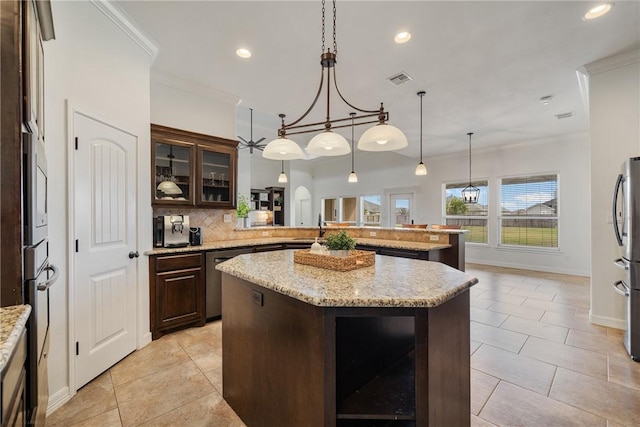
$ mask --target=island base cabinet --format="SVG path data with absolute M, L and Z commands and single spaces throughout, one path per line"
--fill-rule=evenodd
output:
M 431 308 L 389 307 L 317 307 L 227 274 L 223 273 L 223 396 L 248 427 L 265 426 L 397 427 L 460 426 L 470 425 L 470 380 L 469 291 L 464 292 L 439 306 Z

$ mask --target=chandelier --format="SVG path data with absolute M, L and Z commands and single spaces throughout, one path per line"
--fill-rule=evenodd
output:
M 465 203 L 470 204 L 474 204 L 478 202 L 480 191 L 481 190 L 472 185 L 471 176 L 471 136 L 474 134 L 471 132 L 466 134 L 469 136 L 469 185 L 462 190 L 462 196 Z
M 381 103 L 379 109 L 367 110 L 356 107 L 345 99 L 338 88 L 336 76 L 336 60 L 337 52 L 336 29 L 336 1 L 333 0 L 333 52 L 330 47 L 325 49 L 325 0 L 322 0 L 322 33 L 321 76 L 319 88 L 313 101 L 306 111 L 297 119 L 287 124 L 284 121 L 285 114 L 279 115 L 282 120 L 282 124 L 278 132 L 278 138 L 270 142 L 263 151 L 263 157 L 276 160 L 290 160 L 302 158 L 303 154 L 298 144 L 286 137 L 290 135 L 321 132 L 313 137 L 306 148 L 308 153 L 318 156 L 338 156 L 350 153 L 351 149 L 346 139 L 333 131 L 334 129 L 369 124 L 376 124 L 362 134 L 358 142 L 357 148 L 364 151 L 389 151 L 403 148 L 408 145 L 407 138 L 401 130 L 388 124 L 389 114 Z M 332 74 L 335 90 L 340 99 L 347 105 L 360 113 L 351 118 L 330 119 L 331 86 Z M 313 110 L 323 90 L 325 81 L 325 70 L 326 72 L 326 121 L 302 124 L 302 120 Z

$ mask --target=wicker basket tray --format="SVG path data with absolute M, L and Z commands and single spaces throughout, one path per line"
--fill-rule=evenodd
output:
M 313 254 L 308 250 L 299 250 L 294 252 L 294 262 L 337 271 L 348 271 L 369 266 L 373 266 L 375 262 L 375 251 L 351 250 L 348 257 L 343 257 L 328 255 Z

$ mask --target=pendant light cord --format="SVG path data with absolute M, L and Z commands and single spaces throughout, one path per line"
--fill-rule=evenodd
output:
M 423 161 L 423 143 L 422 139 L 423 131 L 423 98 L 426 92 L 422 91 L 417 94 L 420 96 L 420 163 L 424 162 Z
M 351 147 L 352 167 L 352 173 L 355 171 L 354 166 L 354 118 L 356 114 L 355 112 L 351 112 L 350 115 L 352 120 L 351 133 Z
M 471 164 L 471 136 L 474 134 L 471 132 L 467 134 L 469 137 L 469 186 L 471 186 Z

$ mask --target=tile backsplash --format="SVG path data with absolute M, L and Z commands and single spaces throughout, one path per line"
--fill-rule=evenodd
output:
M 236 213 L 234 209 L 193 209 L 171 208 L 153 208 L 153 216 L 170 215 L 189 215 L 190 227 L 202 227 L 203 231 L 203 242 L 233 239 L 237 239 L 235 228 L 236 228 Z M 224 215 L 231 215 L 231 222 L 224 223 Z

